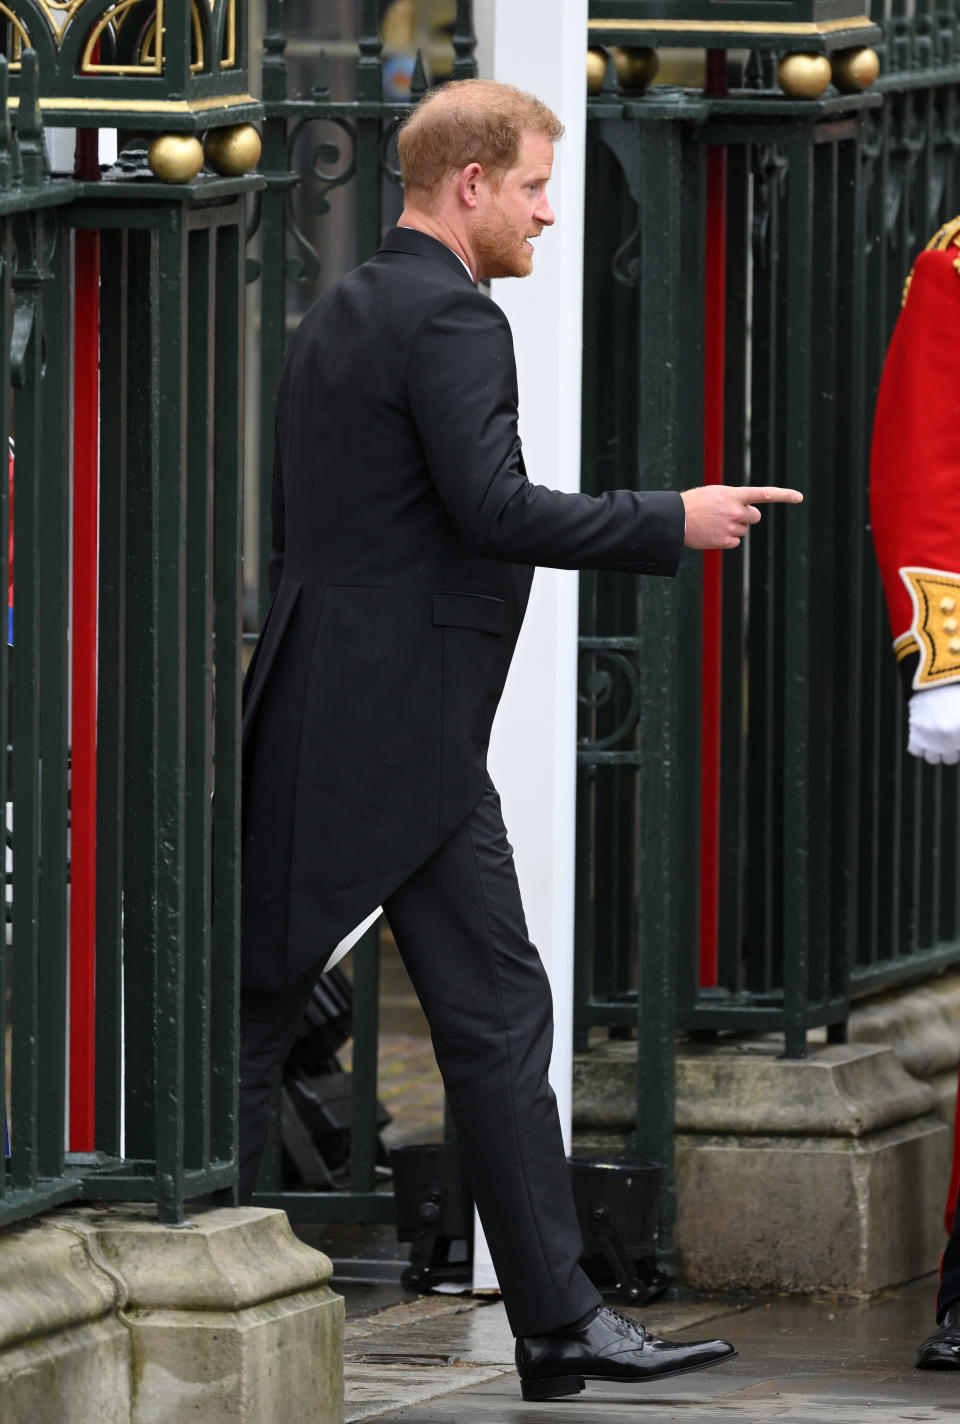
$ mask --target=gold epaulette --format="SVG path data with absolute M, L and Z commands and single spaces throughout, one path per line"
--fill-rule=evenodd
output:
M 924 251 L 939 250 L 947 250 L 952 246 L 960 248 L 960 215 L 941 226 L 927 244 Z M 903 289 L 901 306 L 905 305 L 913 276 L 912 266 Z M 954 263 L 954 269 L 960 276 L 960 257 Z
M 910 595 L 914 615 L 910 629 L 895 640 L 894 647 L 898 661 L 914 652 L 919 652 L 919 663 L 913 679 L 913 687 L 917 690 L 960 680 L 960 575 L 938 570 L 913 567 L 900 569 L 899 573 Z

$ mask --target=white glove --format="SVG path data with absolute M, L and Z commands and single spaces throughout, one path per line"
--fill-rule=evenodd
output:
M 933 764 L 942 763 L 954 766 L 960 759 L 960 683 L 950 683 L 912 693 L 909 702 L 909 729 L 908 752 Z

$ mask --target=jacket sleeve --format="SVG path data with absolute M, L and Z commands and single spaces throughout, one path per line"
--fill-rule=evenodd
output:
M 438 302 L 422 322 L 413 341 L 407 371 L 408 402 L 439 497 L 464 542 L 477 553 L 504 561 L 570 569 L 610 569 L 669 575 L 676 573 L 684 538 L 684 507 L 679 493 L 612 490 L 597 497 L 554 490 L 527 480 L 517 427 L 517 381 L 511 333 L 507 320 L 496 304 L 467 287 Z

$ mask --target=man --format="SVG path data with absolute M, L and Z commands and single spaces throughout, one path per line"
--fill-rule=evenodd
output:
M 908 752 L 933 764 L 956 765 L 960 757 L 960 350 L 960 218 L 955 218 L 936 233 L 916 262 L 905 289 L 903 307 L 890 342 L 880 384 L 874 420 L 870 484 L 871 528 L 885 590 L 895 652 L 908 698 Z M 948 1239 L 942 1259 L 936 1310 L 937 1329 L 919 1346 L 918 1369 L 960 1369 L 960 1098 L 958 1094 L 953 1166 L 945 1214 Z
M 578 1265 L 581 1249 L 555 1102 L 547 1080 L 552 1031 L 549 986 L 525 925 L 511 853 L 486 761 L 490 730 L 521 624 L 535 565 L 674 574 L 682 546 L 732 548 L 759 517 L 756 500 L 801 499 L 795 492 L 711 487 L 681 494 L 614 491 L 597 498 L 554 491 L 527 481 L 517 431 L 517 386 L 510 330 L 501 309 L 474 287 L 477 278 L 529 275 L 535 239 L 555 220 L 545 195 L 561 124 L 541 102 L 504 84 L 465 80 L 426 97 L 398 137 L 407 206 L 377 256 L 336 284 L 305 316 L 288 354 L 278 396 L 274 507 L 273 603 L 248 680 L 241 1129 L 242 1193 L 250 1193 L 261 1148 L 272 1073 L 282 1061 L 316 977 L 337 943 L 381 903 L 428 1019 L 464 1159 L 515 1335 L 524 1398 L 541 1399 L 577 1392 L 586 1376 L 638 1380 L 704 1367 L 736 1353 L 725 1341 L 678 1345 L 656 1340 L 606 1307 Z

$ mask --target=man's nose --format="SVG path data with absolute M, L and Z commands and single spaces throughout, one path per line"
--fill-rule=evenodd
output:
M 534 215 L 539 222 L 546 226 L 552 226 L 555 222 L 555 215 L 546 198 L 544 197 L 538 206 Z

